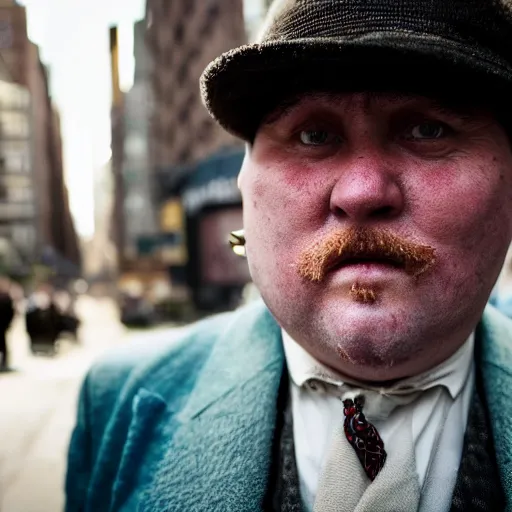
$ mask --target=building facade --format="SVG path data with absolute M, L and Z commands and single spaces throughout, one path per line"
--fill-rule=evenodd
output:
M 26 86 L 28 81 L 26 61 L 24 57 L 28 51 L 29 40 L 27 33 L 27 22 L 26 9 L 14 0 L 0 0 L 0 51 L 3 59 L 8 67 L 11 78 L 15 83 Z
M 0 237 L 4 248 L 9 247 L 10 256 L 2 255 L 3 261 L 0 266 L 4 271 L 6 267 L 14 267 L 14 273 L 23 272 L 24 267 L 37 257 L 36 209 L 34 203 L 35 192 L 32 171 L 31 144 L 32 140 L 31 127 L 31 111 L 30 96 L 28 90 L 17 84 L 0 80 Z
M 28 88 L 31 96 L 32 112 L 32 173 L 35 189 L 34 204 L 36 208 L 36 223 L 38 258 L 43 263 L 52 267 L 56 274 L 70 275 L 79 273 L 81 263 L 79 243 L 70 211 L 64 173 L 60 121 L 59 116 L 51 98 L 47 68 L 41 63 L 38 46 L 30 42 L 28 46 L 27 65 Z
M 152 167 L 163 172 L 171 172 L 171 167 L 182 166 L 206 158 L 220 149 L 237 144 L 235 139 L 217 126 L 203 107 L 199 92 L 199 78 L 206 65 L 218 55 L 246 41 L 242 0 L 179 0 L 171 2 L 167 0 L 146 0 L 146 38 L 153 66 L 152 81 L 154 107 L 151 122 L 151 147 Z
M 152 62 L 152 77 L 153 105 L 150 129 L 150 162 L 153 170 L 160 207 L 160 228 L 166 248 L 161 252 L 174 284 L 183 282 L 190 288 L 195 306 L 201 309 L 222 309 L 230 305 L 249 277 L 246 262 L 238 262 L 227 246 L 228 231 L 240 228 L 242 220 L 241 198 L 235 183 L 243 157 L 243 145 L 217 125 L 211 118 L 202 103 L 199 91 L 199 78 L 206 65 L 220 54 L 246 42 L 243 0 L 178 0 L 171 2 L 164 0 L 146 0 L 146 39 Z
M 116 272 L 116 250 L 112 238 L 112 216 L 114 200 L 114 189 L 111 159 L 107 163 L 97 168 L 94 174 L 94 235 L 91 239 L 84 243 L 85 254 L 84 255 L 84 270 L 89 280 L 93 282 L 113 282 Z
M 41 263 L 50 265 L 56 273 L 79 275 L 81 262 L 79 243 L 70 211 L 63 166 L 60 120 L 52 100 L 49 88 L 48 71 L 41 61 L 38 47 L 28 39 L 25 8 L 13 0 L 0 0 L 0 79 L 2 83 L 0 89 L 0 121 L 2 128 L 0 135 L 0 165 L 4 164 L 0 185 L 0 237 L 5 235 L 20 252 L 23 260 L 29 267 Z M 6 216 L 2 214 L 2 208 L 9 212 Z
M 151 71 L 151 60 L 145 44 L 145 21 L 139 21 L 134 26 L 134 51 L 135 63 L 134 82 L 132 87 L 124 96 L 124 131 L 122 172 L 124 184 L 124 216 L 131 221 L 125 224 L 125 245 L 123 249 L 126 259 L 135 260 L 144 252 L 145 244 L 157 234 L 156 214 L 154 206 L 154 195 L 152 173 L 149 150 L 150 124 L 150 118 L 152 106 Z

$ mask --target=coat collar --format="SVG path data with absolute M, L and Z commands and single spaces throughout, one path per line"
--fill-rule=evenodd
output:
M 481 343 L 477 363 L 481 369 L 485 393 L 496 450 L 496 456 L 501 477 L 501 481 L 507 500 L 507 512 L 512 510 L 512 359 L 512 321 L 489 305 L 485 310 L 480 327 Z

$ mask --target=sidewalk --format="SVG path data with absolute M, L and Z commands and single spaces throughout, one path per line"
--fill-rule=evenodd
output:
M 80 333 L 80 344 L 64 342 L 60 354 L 54 358 L 34 357 L 29 353 L 28 342 L 22 321 L 14 326 L 9 338 L 13 356 L 12 363 L 19 371 L 14 373 L 0 375 L 0 512 L 60 512 L 64 505 L 64 482 L 68 444 L 75 421 L 76 403 L 79 389 L 84 376 L 91 364 L 106 350 L 136 338 L 143 338 L 144 343 L 152 343 L 163 336 L 167 339 L 172 339 L 179 335 L 181 329 L 175 329 L 170 326 L 162 326 L 146 331 L 127 331 L 119 322 L 115 305 L 109 300 L 86 298 L 78 306 L 78 314 L 84 320 Z
M 101 353 L 113 345 L 125 342 L 126 333 L 118 321 L 114 305 L 110 302 L 86 298 L 79 304 L 79 313 L 85 322 L 80 334 L 82 343 L 63 342 L 61 353 L 54 358 L 34 357 L 30 354 L 22 318 L 18 318 L 12 328 L 8 338 L 11 347 L 12 365 L 19 371 L 0 375 L 0 512 L 57 512 L 63 509 L 64 500 L 63 489 L 66 462 L 65 458 L 71 433 L 75 420 L 76 402 L 82 379 L 90 365 Z

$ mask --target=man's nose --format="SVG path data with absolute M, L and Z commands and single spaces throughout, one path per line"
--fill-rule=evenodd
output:
M 351 158 L 344 162 L 340 171 L 338 179 L 331 192 L 330 203 L 330 209 L 337 217 L 347 217 L 354 221 L 361 222 L 369 220 L 388 219 L 398 216 L 404 207 L 404 199 L 402 187 L 399 181 L 399 175 L 393 167 L 391 162 L 378 155 L 364 155 Z

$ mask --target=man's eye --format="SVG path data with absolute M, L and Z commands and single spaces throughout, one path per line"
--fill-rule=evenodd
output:
M 300 138 L 301 142 L 305 145 L 316 146 L 328 144 L 336 141 L 338 137 L 334 134 L 323 130 L 305 130 L 300 132 Z
M 439 139 L 447 135 L 448 131 L 447 127 L 442 123 L 438 122 L 426 121 L 413 126 L 408 134 L 408 138 L 415 140 L 426 140 Z

